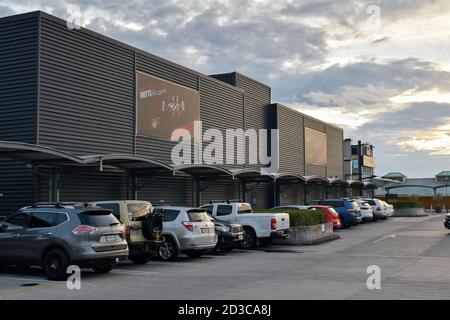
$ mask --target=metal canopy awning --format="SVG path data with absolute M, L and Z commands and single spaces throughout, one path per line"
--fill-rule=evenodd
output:
M 226 168 L 213 165 L 201 164 L 187 164 L 185 165 L 181 165 L 173 167 L 175 173 L 179 172 L 188 174 L 195 177 L 233 177 L 232 172 Z
M 331 186 L 332 185 L 341 185 L 347 187 L 349 186 L 349 182 L 346 180 L 338 178 L 329 178 L 328 180 Z
M 306 185 L 307 184 L 324 183 L 329 184 L 329 180 L 327 178 L 319 176 L 313 175 L 309 176 L 305 176 L 306 181 Z
M 303 176 L 298 174 L 286 172 L 284 173 L 278 173 L 273 175 L 274 180 L 280 182 L 299 182 L 306 183 L 306 178 Z
M 378 187 L 386 187 L 392 185 L 398 185 L 402 184 L 402 182 L 397 180 L 390 179 L 378 177 L 373 177 L 370 182 L 374 184 Z
M 169 165 L 157 160 L 146 157 L 139 156 L 126 154 L 106 154 L 102 155 L 92 155 L 80 157 L 85 161 L 86 164 L 95 165 L 99 165 L 101 172 L 104 165 L 112 166 L 126 171 L 132 171 L 136 172 L 141 171 L 148 171 L 166 173 L 173 173 L 174 169 Z
M 369 189 L 377 189 L 378 187 L 377 185 L 371 182 L 364 182 L 364 188 Z
M 348 183 L 350 187 L 359 187 L 363 188 L 365 187 L 364 182 L 357 180 L 349 180 Z
M 274 178 L 270 175 L 262 174 L 260 169 L 254 168 L 245 168 L 241 169 L 239 168 L 237 169 L 230 169 L 231 172 L 233 176 L 233 178 L 237 178 L 244 182 L 265 182 L 269 181 L 272 182 Z
M 60 164 L 72 163 L 73 164 L 81 165 L 85 164 L 85 160 L 80 157 L 71 154 L 63 151 L 48 147 L 18 142 L 0 141 L 0 156 L 5 157 L 9 157 L 24 161 L 37 163 Z
M 97 155 L 77 156 L 67 152 L 45 146 L 22 143 L 18 142 L 0 141 L 0 156 L 5 157 L 9 157 L 28 162 L 34 165 L 43 166 L 48 166 L 59 167 L 57 166 L 91 167 L 98 166 L 101 172 L 104 166 L 114 167 L 126 171 L 139 171 L 150 170 L 156 172 L 173 172 L 173 168 L 169 165 L 157 160 L 145 157 L 128 154 L 107 154 Z

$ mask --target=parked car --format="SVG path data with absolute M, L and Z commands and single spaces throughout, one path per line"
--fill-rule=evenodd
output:
M 342 227 L 342 223 L 337 212 L 334 208 L 330 206 L 318 205 L 282 205 L 284 206 L 280 206 L 273 208 L 276 209 L 287 210 L 292 208 L 302 210 L 320 210 L 325 213 L 326 216 L 328 221 L 329 222 L 333 223 L 333 229 L 338 229 Z
M 450 229 L 450 214 L 446 214 L 445 217 L 445 219 L 444 224 L 445 228 Z
M 382 200 L 381 201 L 385 206 L 386 211 L 387 209 L 388 217 L 392 216 L 395 212 L 393 205 L 386 202 Z
M 8 217 L 0 224 L 0 263 L 6 265 L 15 265 L 21 267 L 27 267 L 33 265 L 42 266 L 49 279 L 54 280 L 62 280 L 67 278 L 67 268 L 71 265 L 77 265 L 81 267 L 92 267 L 96 273 L 108 273 L 116 262 L 127 259 L 128 253 L 128 246 L 126 241 L 124 228 L 112 214 L 110 210 L 82 206 L 52 205 L 45 204 L 26 207 Z
M 198 258 L 207 250 L 215 248 L 218 240 L 218 236 L 215 232 L 215 226 L 206 212 L 205 209 L 185 207 L 165 206 L 161 206 L 156 209 L 162 212 L 163 216 L 163 233 L 164 238 L 163 243 L 158 250 L 158 255 L 160 259 L 167 261 L 176 259 L 181 252 L 186 254 L 192 258 Z
M 244 239 L 244 230 L 242 226 L 238 224 L 234 224 L 221 220 L 216 219 L 210 216 L 211 221 L 214 223 L 215 227 L 216 234 L 218 235 L 218 240 L 215 249 L 225 252 L 231 251 L 235 248 L 241 246 Z
M 371 221 L 375 221 L 372 208 L 368 202 L 362 199 L 355 199 L 356 203 L 357 203 L 361 210 L 362 221 L 365 222 Z
M 163 244 L 162 237 L 163 223 L 161 214 L 155 212 L 151 203 L 146 201 L 132 200 L 125 200 L 123 201 L 110 201 L 92 202 L 89 205 L 111 210 L 114 216 L 124 225 L 125 229 L 126 238 L 129 248 L 129 259 L 135 264 L 146 264 L 152 256 L 156 256 L 159 247 Z
M 386 219 L 389 215 L 388 208 L 383 204 L 381 200 L 375 198 L 373 199 L 367 198 L 362 199 L 372 206 L 372 208 L 374 217 L 374 220 L 382 220 Z
M 260 245 L 261 241 L 277 238 L 285 239 L 289 237 L 289 215 L 286 213 L 254 213 L 250 204 L 241 202 L 218 202 L 202 206 L 202 208 L 206 209 L 211 212 L 213 217 L 226 221 L 239 224 L 243 226 L 245 232 L 245 236 L 241 247 L 248 249 Z
M 361 210 L 357 204 L 354 200 L 344 199 L 323 199 L 321 200 L 317 200 L 309 202 L 308 205 L 324 205 L 333 207 L 338 213 L 343 226 L 343 227 L 347 227 L 351 226 L 356 225 L 362 221 Z

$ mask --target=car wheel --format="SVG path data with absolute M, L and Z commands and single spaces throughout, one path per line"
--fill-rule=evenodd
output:
M 140 265 L 145 264 L 150 260 L 150 256 L 148 255 L 137 255 L 135 256 L 130 256 L 129 259 L 135 264 Z
M 67 271 L 69 264 L 69 260 L 65 252 L 60 249 L 52 249 L 45 253 L 43 260 L 43 264 L 44 270 L 46 274 L 50 280 L 66 280 L 68 276 Z
M 247 229 L 245 230 L 244 239 L 241 245 L 242 245 L 242 248 L 246 249 L 250 249 L 256 247 L 257 243 L 257 240 L 256 235 L 254 231 L 250 229 Z
M 158 249 L 158 256 L 161 260 L 166 261 L 170 261 L 175 260 L 178 256 L 178 250 L 175 242 L 170 238 L 164 240 L 163 245 L 161 245 Z
M 190 250 L 192 251 L 188 251 L 185 253 L 189 256 L 187 257 L 194 258 L 200 258 L 204 252 L 205 251 L 199 250 Z
M 93 267 L 94 272 L 98 274 L 104 274 L 109 273 L 112 269 L 112 265 L 103 265 L 105 266 L 101 266 Z

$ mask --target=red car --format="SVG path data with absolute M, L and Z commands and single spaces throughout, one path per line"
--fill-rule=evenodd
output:
M 310 208 L 316 208 L 317 210 L 321 210 L 325 213 L 327 218 L 329 222 L 333 223 L 333 229 L 338 229 L 342 227 L 342 224 L 339 215 L 333 207 L 324 205 L 311 205 Z

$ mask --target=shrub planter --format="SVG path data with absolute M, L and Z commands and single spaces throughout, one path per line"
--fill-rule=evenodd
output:
M 333 233 L 333 224 L 329 222 L 328 223 L 310 226 L 292 227 L 290 229 L 289 240 L 274 240 L 274 243 L 278 244 L 291 245 L 312 245 L 317 244 L 328 241 L 339 239 L 339 235 Z
M 427 216 L 430 214 L 424 211 L 426 210 L 423 208 L 397 208 L 396 210 L 395 208 L 395 212 L 394 216 L 399 217 L 416 217 Z

